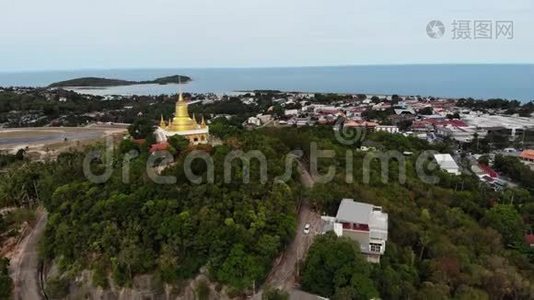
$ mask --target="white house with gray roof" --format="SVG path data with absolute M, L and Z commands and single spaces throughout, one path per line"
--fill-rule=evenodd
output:
M 352 199 L 343 199 L 338 209 L 336 217 L 322 217 L 326 222 L 324 232 L 329 231 L 333 231 L 339 236 L 345 236 L 358 242 L 360 246 L 360 250 L 366 257 L 369 262 L 380 263 L 380 256 L 384 254 L 388 235 L 388 214 L 382 211 L 382 207 L 360 202 L 356 202 Z

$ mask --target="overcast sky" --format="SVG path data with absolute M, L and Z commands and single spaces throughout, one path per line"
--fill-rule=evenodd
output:
M 29 70 L 55 70 L 89 68 L 140 68 L 311 66 L 330 65 L 449 63 L 534 63 L 534 0 L 456 0 L 442 1 L 414 0 L 410 1 L 384 0 L 115 0 L 3 0 L 0 21 L 0 71 Z M 514 22 L 514 39 L 453 40 L 451 29 L 453 20 L 509 20 Z M 446 34 L 438 40 L 427 37 L 426 26 L 430 20 L 440 20 L 445 24 Z

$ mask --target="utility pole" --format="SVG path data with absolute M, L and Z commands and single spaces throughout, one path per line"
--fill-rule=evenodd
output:
M 527 126 L 523 127 L 523 131 L 522 146 L 523 151 L 525 148 L 525 138 L 527 127 L 525 127 Z
M 255 295 L 256 294 L 255 281 L 254 279 L 253 281 L 253 295 Z

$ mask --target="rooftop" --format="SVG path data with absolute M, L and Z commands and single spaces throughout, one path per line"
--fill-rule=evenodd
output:
M 527 150 L 522 151 L 520 155 L 521 158 L 525 159 L 534 160 L 534 150 L 530 149 L 525 149 Z
M 169 146 L 170 145 L 166 142 L 162 142 L 164 143 L 160 143 L 152 144 L 150 149 L 149 150 L 150 153 L 154 153 L 154 152 L 166 150 Z
M 454 169 L 456 170 L 460 168 L 458 166 L 450 154 L 434 154 L 434 158 L 441 168 L 447 170 Z
M 513 128 L 534 128 L 534 119 L 532 118 L 513 116 L 492 115 L 482 114 L 484 115 L 466 114 L 461 117 L 470 125 L 479 127 L 484 128 L 495 128 L 502 127 L 510 129 Z
M 382 207 L 373 205 L 368 203 L 356 202 L 352 199 L 343 199 L 341 202 L 337 212 L 336 218 L 337 222 L 346 222 L 351 223 L 375 225 L 381 227 L 387 230 L 387 223 L 388 215 L 382 212 Z

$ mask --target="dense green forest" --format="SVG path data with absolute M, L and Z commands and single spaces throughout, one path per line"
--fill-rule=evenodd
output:
M 337 238 L 334 233 L 330 232 L 322 236 L 319 236 L 314 242 L 310 249 L 305 262 L 301 281 L 304 289 L 319 295 L 327 296 L 333 299 L 372 299 L 380 296 L 376 288 L 371 278 L 371 274 L 372 266 L 366 262 L 357 244 L 353 241 L 347 238 Z
M 354 152 L 354 183 L 346 184 L 345 174 L 339 172 L 335 180 L 326 184 L 317 184 L 309 193 L 309 197 L 318 211 L 334 216 L 341 199 L 349 197 L 357 200 L 382 206 L 389 215 L 389 238 L 386 248 L 386 252 L 379 265 L 369 265 L 363 262 L 355 268 L 366 274 L 365 269 L 370 268 L 370 277 L 374 285 L 370 286 L 359 278 L 359 273 L 344 274 L 348 267 L 345 263 L 337 266 L 335 258 L 327 256 L 344 248 L 336 242 L 325 243 L 320 240 L 311 249 L 319 248 L 322 254 L 315 254 L 312 250 L 305 264 L 303 283 L 308 290 L 336 299 L 346 299 L 343 295 L 352 295 L 356 299 L 364 299 L 357 294 L 366 290 L 365 296 L 373 296 L 376 289 L 382 299 L 532 299 L 534 295 L 534 252 L 524 244 L 523 236 L 532 224 L 534 199 L 533 195 L 523 188 L 511 188 L 502 193 L 493 192 L 473 177 L 464 175 L 456 177 L 435 170 L 428 173 L 439 177 L 439 182 L 434 185 L 422 182 L 416 174 L 415 159 L 422 150 L 432 150 L 447 151 L 447 145 L 429 145 L 425 142 L 401 136 L 380 133 L 367 136 L 369 141 L 377 144 L 383 150 L 413 151 L 414 155 L 407 158 L 405 184 L 398 183 L 399 166 L 393 159 L 389 165 L 389 179 L 387 183 L 381 182 L 379 161 L 371 165 L 369 184 L 362 181 L 364 152 Z M 328 163 L 344 166 L 346 147 L 338 144 L 326 133 L 315 132 L 316 140 L 325 149 L 336 149 L 337 157 Z M 328 271 L 317 267 L 313 260 L 324 261 L 327 266 L 331 260 L 333 270 Z M 324 282 L 322 286 L 306 284 L 306 280 L 313 282 Z M 509 201 L 513 194 L 515 201 Z M 333 272 L 343 277 L 333 276 Z
M 9 263 L 8 259 L 4 258 L 0 258 L 0 299 L 9 299 L 11 295 L 11 289 L 12 281 L 9 275 L 9 273 L 8 269 Z
M 165 170 L 163 175 L 175 175 L 178 183 L 165 185 L 152 183 L 145 172 L 147 149 L 125 141 L 115 151 L 114 172 L 107 183 L 93 184 L 84 178 L 81 168 L 83 153 L 65 153 L 54 162 L 35 163 L 15 162 L 0 182 L 0 198 L 3 206 L 22 203 L 20 199 L 39 198 L 49 212 L 49 221 L 41 251 L 45 260 L 57 262 L 67 276 L 74 276 L 84 269 L 92 269 L 95 283 L 108 287 L 107 273 L 118 285 L 129 286 L 136 274 L 153 273 L 164 282 L 177 283 L 196 274 L 203 265 L 209 269 L 211 279 L 229 286 L 236 292 L 250 290 L 253 282 L 261 283 L 271 267 L 272 261 L 292 238 L 296 228 L 296 208 L 299 200 L 307 198 L 318 212 L 334 215 L 342 197 L 382 206 L 389 215 L 389 239 L 380 264 L 372 265 L 364 261 L 351 243 L 328 235 L 317 239 L 304 262 L 300 279 L 303 288 L 333 299 L 362 299 L 377 295 L 385 299 L 532 299 L 534 295 L 534 252 L 525 245 L 523 238 L 534 220 L 534 198 L 527 184 L 497 193 L 470 176 L 452 176 L 435 169 L 430 161 L 425 161 L 427 173 L 440 179 L 435 185 L 421 181 L 415 167 L 418 155 L 424 150 L 450 151 L 448 144 L 429 144 L 419 139 L 383 133 L 368 134 L 365 139 L 379 150 L 411 151 L 414 155 L 406 157 L 406 179 L 402 182 L 396 160 L 390 160 L 388 182 L 383 182 L 378 159 L 371 164 L 369 182 L 364 183 L 364 158 L 368 153 L 355 150 L 357 145 L 348 146 L 338 143 L 330 127 L 267 129 L 245 131 L 236 124 L 218 120 L 215 133 L 225 141 L 221 146 L 198 146 L 209 152 L 215 163 L 215 183 L 193 184 L 186 180 L 183 170 L 184 158 L 191 149 L 176 144 L 176 163 Z M 303 190 L 294 179 L 286 183 L 275 182 L 274 177 L 284 173 L 284 154 L 297 149 L 303 150 L 302 162 L 309 162 L 312 141 L 321 149 L 333 149 L 336 157 L 319 159 L 319 172 L 324 175 L 329 166 L 335 166 L 337 171 L 332 183 L 316 184 L 312 190 Z M 223 183 L 222 168 L 224 156 L 233 149 L 262 151 L 267 156 L 269 181 L 262 185 L 258 178 L 258 165 L 252 162 L 250 167 L 251 183 L 242 184 L 240 162 L 236 161 L 235 176 L 230 183 Z M 143 153 L 130 164 L 130 184 L 122 183 L 122 165 L 124 153 L 137 148 Z M 351 150 L 353 182 L 346 182 L 347 150 Z M 196 174 L 207 174 L 204 162 L 197 159 L 192 166 Z M 94 162 L 94 171 L 103 169 L 103 163 Z
M 213 279 L 240 291 L 250 289 L 255 281 L 261 282 L 270 269 L 272 261 L 293 237 L 296 224 L 296 210 L 299 193 L 298 183 L 292 180 L 287 183 L 275 181 L 273 177 L 283 174 L 284 160 L 278 153 L 290 152 L 279 140 L 251 131 L 220 146 L 202 148 L 213 156 L 215 163 L 215 183 L 194 184 L 185 179 L 182 160 L 190 149 L 180 149 L 176 164 L 166 169 L 165 175 L 173 174 L 178 178 L 176 184 L 155 184 L 147 176 L 145 170 L 148 154 L 145 149 L 140 149 L 142 154 L 131 163 L 129 184 L 122 183 L 122 165 L 118 162 L 110 181 L 100 184 L 89 183 L 83 176 L 81 165 L 84 153 L 65 153 L 55 162 L 27 164 L 24 168 L 11 169 L 5 176 L 12 177 L 0 190 L 4 205 L 17 204 L 13 188 L 18 185 L 32 187 L 20 192 L 34 193 L 33 182 L 37 185 L 39 197 L 49 213 L 45 239 L 42 244 L 42 255 L 47 261 L 55 260 L 66 274 L 74 275 L 85 268 L 94 270 L 94 282 L 105 287 L 110 285 L 105 277 L 111 272 L 114 282 L 120 286 L 130 286 L 135 275 L 154 272 L 162 282 L 175 283 L 195 275 L 201 266 L 207 266 Z M 223 183 L 223 162 L 226 154 L 237 149 L 246 151 L 260 148 L 268 161 L 269 179 L 266 184 L 259 183 L 259 165 L 253 160 L 250 164 L 250 184 L 242 183 L 243 170 L 239 159 L 235 160 L 234 178 L 228 183 Z M 207 168 L 202 161 L 196 160 L 191 168 L 198 174 Z M 137 146 L 126 141 L 118 149 L 128 151 Z M 115 161 L 122 162 L 123 154 L 117 151 Z M 97 171 L 103 165 L 95 163 L 94 167 Z

